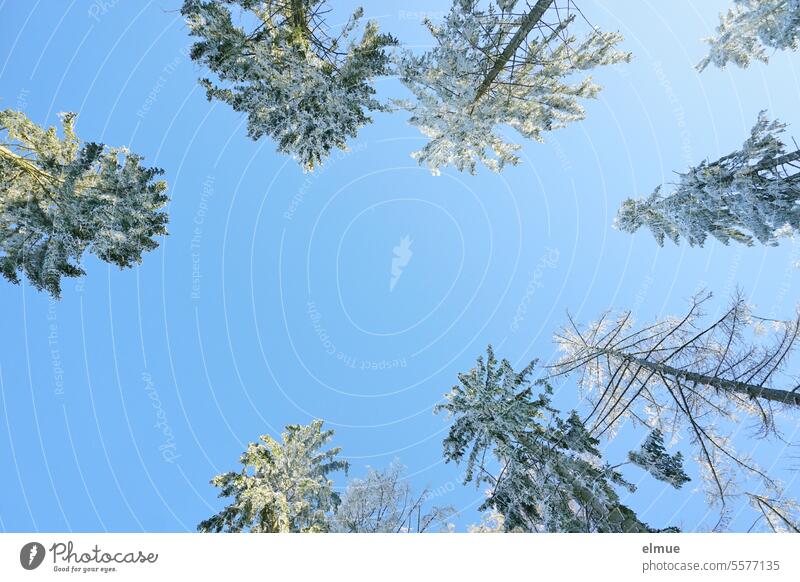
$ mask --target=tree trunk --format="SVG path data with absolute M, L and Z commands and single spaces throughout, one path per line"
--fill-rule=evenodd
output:
M 528 14 L 523 17 L 516 32 L 495 61 L 492 67 L 481 83 L 472 102 L 473 107 L 487 92 L 497 77 L 511 59 L 527 37 L 531 31 L 541 19 L 554 0 L 538 0 Z
M 658 363 L 609 350 L 607 353 L 637 364 L 649 370 L 666 375 L 713 387 L 719 390 L 747 395 L 754 398 L 761 398 L 768 401 L 786 404 L 794 406 L 800 406 L 800 392 L 795 392 L 770 388 L 739 381 L 720 378 L 679 369 L 664 363 Z
M 305 7 L 305 0 L 290 0 L 290 10 L 292 27 L 299 38 L 308 43 L 310 35 Z
M 797 150 L 769 160 L 765 160 L 754 166 L 747 173 L 756 172 L 769 169 L 774 169 L 778 167 L 794 161 L 800 160 L 800 150 Z
M 797 150 L 784 154 L 776 158 L 766 159 L 755 165 L 743 168 L 742 174 L 747 174 L 775 168 L 788 163 L 800 160 L 800 150 Z M 741 154 L 741 151 L 736 151 L 718 159 L 718 160 L 708 165 L 713 166 L 724 164 L 727 161 Z

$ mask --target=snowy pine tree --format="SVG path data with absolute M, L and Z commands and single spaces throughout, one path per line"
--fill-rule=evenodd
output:
M 388 73 L 389 57 L 385 49 L 397 42 L 389 35 L 380 33 L 374 21 L 365 24 L 360 40 L 351 40 L 363 11 L 358 9 L 340 31 L 330 31 L 323 18 L 327 10 L 325 0 L 185 0 L 182 11 L 189 24 L 191 34 L 201 39 L 192 46 L 191 57 L 216 75 L 219 82 L 202 79 L 208 98 L 221 100 L 248 117 L 248 134 L 254 141 L 267 134 L 277 142 L 278 151 L 290 154 L 307 169 L 313 169 L 325 159 L 333 148 L 347 149 L 346 140 L 356 135 L 359 128 L 371 121 L 368 112 L 386 109 L 374 96 L 373 79 Z
M 543 381 L 531 381 L 536 361 L 517 373 L 507 360 L 497 361 L 490 345 L 485 358 L 479 357 L 475 368 L 459 375 L 459 382 L 446 396 L 446 403 L 437 406 L 436 411 L 446 411 L 453 422 L 443 444 L 445 460 L 466 464 L 464 482 L 488 486 L 486 501 L 479 509 L 499 512 L 504 531 L 549 532 L 640 532 L 654 531 L 636 517 L 635 513 L 621 502 L 614 486 L 633 491 L 635 487 L 623 479 L 622 475 L 603 462 L 594 439 L 574 412 L 564 420 L 550 404 L 551 388 Z M 542 391 L 537 397 L 534 389 Z
M 288 425 L 282 436 L 282 443 L 267 435 L 261 436 L 260 443 L 250 443 L 240 460 L 243 467 L 239 472 L 229 472 L 217 476 L 210 482 L 220 489 L 219 497 L 232 498 L 232 502 L 216 515 L 200 523 L 197 530 L 205 532 L 321 532 L 330 530 L 330 514 L 341 501 L 328 477 L 331 472 L 348 469 L 348 462 L 337 459 L 340 448 L 323 449 L 333 437 L 333 430 L 322 430 L 322 420 L 316 420 L 308 425 Z
M 709 54 L 698 64 L 698 69 L 702 71 L 710 64 L 723 68 L 730 61 L 741 67 L 747 67 L 752 60 L 768 62 L 768 49 L 779 50 L 796 49 L 800 35 L 800 0 L 733 0 L 733 6 L 724 14 L 720 14 L 720 23 L 717 29 L 717 36 L 706 39 L 710 46 Z
M 166 234 L 167 216 L 162 210 L 168 200 L 165 194 L 166 183 L 154 180 L 162 170 L 140 166 L 141 157 L 122 148 L 106 148 L 101 144 L 80 141 L 74 131 L 75 113 L 61 114 L 63 137 L 59 137 L 55 128 L 45 129 L 35 124 L 19 111 L 0 110 L 0 271 L 10 282 L 19 283 L 19 275 L 23 272 L 34 287 L 60 297 L 62 277 L 75 277 L 85 274 L 80 265 L 84 252 L 91 252 L 104 261 L 125 268 L 141 262 L 143 253 L 157 247 L 156 237 Z
M 673 192 L 666 196 L 662 194 L 660 185 L 647 199 L 626 199 L 618 211 L 614 227 L 631 234 L 643 225 L 649 227 L 660 246 L 667 237 L 677 244 L 682 238 L 692 245 L 703 245 L 709 234 L 725 244 L 734 241 L 750 245 L 756 240 L 765 245 L 775 245 L 781 237 L 794 234 L 800 227 L 800 153 L 797 149 L 788 152 L 780 137 L 786 126 L 778 121 L 769 121 L 762 110 L 748 138 L 740 149 L 713 162 L 705 161 L 681 174 Z
M 644 469 L 657 479 L 668 483 L 677 489 L 681 488 L 684 484 L 690 481 L 683 468 L 683 457 L 680 451 L 671 456 L 666 449 L 662 432 L 658 429 L 653 429 L 642 444 L 639 450 L 629 452 L 628 457 L 630 462 Z
M 433 48 L 422 54 L 403 51 L 397 66 L 401 79 L 416 99 L 398 102 L 412 114 L 411 121 L 430 141 L 412 156 L 436 174 L 447 164 L 474 173 L 478 161 L 497 172 L 507 163 L 516 164 L 519 145 L 508 143 L 500 134 L 501 126 L 509 126 L 526 137 L 541 140 L 542 132 L 558 128 L 585 116 L 579 99 L 595 97 L 600 88 L 588 78 L 574 82 L 567 79 L 574 74 L 590 70 L 597 66 L 628 60 L 630 56 L 614 49 L 622 37 L 615 33 L 605 33 L 590 27 L 585 38 L 578 40 L 572 31 L 578 11 L 571 0 L 560 2 L 552 0 L 492 0 L 484 10 L 479 0 L 455 0 L 441 26 L 425 21 L 435 41 Z

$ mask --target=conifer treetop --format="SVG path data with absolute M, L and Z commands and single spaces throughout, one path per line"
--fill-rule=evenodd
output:
M 623 202 L 616 217 L 614 227 L 631 234 L 644 225 L 649 228 L 660 246 L 667 238 L 676 244 L 685 239 L 691 246 L 702 246 L 710 235 L 724 244 L 735 242 L 751 245 L 757 242 L 767 245 L 776 245 L 780 239 L 795 234 L 800 226 L 800 149 L 788 149 L 781 137 L 787 126 L 780 121 L 768 119 L 765 111 L 761 111 L 755 124 L 741 148 L 712 162 L 706 160 L 679 175 L 672 192 L 665 195 L 661 185 L 646 199 L 628 199 Z
M 731 62 L 740 67 L 745 68 L 754 60 L 766 63 L 769 59 L 769 52 L 776 50 L 796 49 L 800 38 L 800 0 L 733 0 L 733 6 L 725 13 L 721 14 L 716 36 L 706 39 L 710 47 L 709 53 L 696 67 L 701 71 L 711 65 L 722 68 Z
M 356 136 L 359 128 L 372 121 L 368 112 L 385 110 L 386 106 L 375 98 L 374 79 L 389 72 L 389 56 L 385 49 L 397 43 L 391 35 L 380 33 L 377 24 L 371 21 L 358 27 L 364 11 L 358 8 L 340 29 L 332 30 L 325 18 L 330 9 L 324 0 L 227 0 L 219 1 L 185 0 L 182 10 L 192 34 L 199 39 L 191 48 L 191 58 L 209 69 L 217 79 L 204 78 L 200 80 L 209 100 L 216 99 L 247 115 L 248 136 L 255 140 L 267 135 L 276 142 L 278 151 L 291 155 L 307 170 L 314 170 L 335 148 L 347 149 L 347 139 Z M 354 38 L 358 28 L 363 29 L 359 40 Z
M 585 117 L 580 100 L 595 97 L 601 88 L 588 77 L 573 80 L 573 76 L 600 66 L 629 60 L 630 55 L 615 49 L 622 37 L 617 33 L 603 32 L 588 24 L 580 37 L 577 29 L 583 18 L 572 0 L 540 0 L 536 2 L 521 0 L 495 0 L 485 3 L 474 0 L 455 0 L 442 23 L 424 22 L 433 37 L 433 47 L 421 54 L 405 49 L 398 58 L 398 74 L 415 99 L 397 101 L 399 105 L 411 113 L 410 123 L 420 129 L 429 142 L 412 156 L 437 175 L 445 165 L 475 174 L 478 162 L 497 172 L 505 165 L 518 163 L 518 144 L 510 143 L 503 135 L 502 127 L 510 127 L 525 137 L 541 141 L 542 134 Z
M 163 170 L 141 166 L 142 158 L 124 148 L 109 148 L 94 142 L 82 143 L 75 133 L 75 113 L 62 114 L 62 138 L 54 127 L 46 129 L 32 122 L 21 112 L 8 109 L 0 112 L 0 271 L 10 282 L 19 283 L 21 272 L 35 288 L 60 297 L 62 277 L 76 277 L 84 274 L 81 264 L 82 255 L 88 251 L 104 261 L 125 269 L 141 262 L 143 253 L 158 247 L 157 237 L 166 234 L 167 215 L 162 211 L 167 202 L 166 183 L 156 179 Z

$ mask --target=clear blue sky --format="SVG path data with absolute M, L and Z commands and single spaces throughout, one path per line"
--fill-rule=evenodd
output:
M 776 54 L 770 65 L 697 74 L 693 68 L 725 2 L 587 0 L 580 5 L 595 25 L 623 32 L 634 62 L 596 72 L 604 92 L 587 106 L 587 120 L 546 136 L 546 144 L 525 142 L 521 166 L 471 176 L 448 170 L 434 178 L 408 156 L 424 142 L 402 114 L 381 114 L 353 140 L 351 153 L 335 156 L 318 173 L 305 175 L 267 140 L 249 141 L 243 118 L 223 104 L 209 103 L 195 81 L 203 72 L 186 57 L 190 39 L 179 14 L 180 1 L 0 1 L 0 107 L 22 108 L 36 123 L 55 125 L 59 111 L 78 111 L 78 131 L 83 139 L 128 146 L 165 171 L 170 193 L 170 233 L 139 269 L 121 271 L 88 257 L 85 279 L 66 282 L 63 299 L 57 303 L 27 287 L 0 282 L 3 333 L 0 337 L 0 530 L 186 531 L 222 507 L 208 479 L 234 467 L 247 442 L 266 432 L 275 435 L 286 424 L 325 418 L 358 477 L 367 465 L 382 467 L 399 456 L 417 489 L 426 485 L 441 494 L 435 501 L 464 510 L 458 526 L 476 521 L 481 491 L 459 485 L 459 468 L 441 463 L 441 443 L 448 425 L 430 409 L 490 342 L 516 365 L 555 356 L 551 339 L 568 309 L 584 322 L 608 308 L 632 308 L 642 320 L 683 310 L 686 299 L 703 285 L 718 294 L 717 308 L 738 284 L 766 316 L 791 317 L 800 286 L 798 247 L 658 247 L 646 231 L 631 237 L 611 229 L 614 211 L 625 197 L 647 194 L 673 171 L 740 146 L 761 108 L 793 125 L 789 132 L 800 138 L 799 54 Z M 642 488 L 630 503 L 650 524 L 701 528 L 713 523 L 700 493 L 673 492 L 634 471 L 626 474 Z M 428 42 L 418 12 L 440 15 L 449 2 L 367 2 L 364 11 L 409 45 Z M 754 454 L 776 471 L 788 479 L 786 452 L 760 443 Z M 412 256 L 392 289 L 392 250 L 408 234 Z M 606 450 L 609 461 L 618 460 L 645 435 L 626 432 Z M 565 410 L 581 404 L 570 382 L 558 385 L 557 404 Z M 350 12 L 338 3 L 330 22 L 338 23 Z M 395 93 L 393 80 L 379 82 L 380 94 Z M 742 513 L 733 528 L 750 526 Z

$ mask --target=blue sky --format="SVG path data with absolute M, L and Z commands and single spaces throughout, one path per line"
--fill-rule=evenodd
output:
M 683 310 L 686 299 L 703 286 L 716 293 L 716 309 L 738 285 L 765 316 L 791 317 L 800 285 L 795 267 L 800 250 L 789 241 L 777 248 L 708 245 L 701 249 L 658 247 L 646 231 L 631 237 L 610 228 L 616 208 L 625 197 L 648 194 L 674 171 L 740 146 L 761 108 L 790 124 L 790 134 L 800 137 L 800 111 L 797 107 L 799 54 L 778 53 L 768 66 L 695 72 L 723 2 L 585 1 L 580 6 L 595 25 L 622 32 L 634 62 L 595 71 L 604 91 L 587 107 L 587 120 L 545 136 L 544 144 L 523 141 L 523 163 L 497 174 L 482 170 L 475 176 L 448 170 L 434 178 L 408 156 L 424 142 L 402 113 L 381 114 L 351 142 L 351 152 L 336 154 L 315 174 L 305 174 L 266 140 L 249 141 L 243 118 L 222 104 L 208 102 L 195 80 L 204 73 L 186 56 L 191 41 L 179 14 L 180 1 L 0 2 L 0 107 L 23 109 L 36 123 L 53 125 L 60 111 L 78 111 L 77 130 L 82 139 L 127 146 L 164 170 L 171 197 L 169 235 L 138 269 L 120 271 L 89 256 L 84 279 L 67 281 L 60 303 L 28 287 L 0 282 L 3 330 L 0 340 L 0 488 L 0 531 L 185 531 L 222 507 L 208 479 L 235 466 L 246 443 L 265 433 L 276 435 L 284 425 L 325 418 L 357 475 L 400 458 L 416 488 L 430 486 L 438 502 L 462 509 L 458 527 L 477 521 L 482 492 L 459 484 L 459 467 L 443 464 L 440 445 L 448 424 L 430 410 L 490 342 L 519 368 L 536 356 L 546 362 L 556 355 L 551 339 L 569 309 L 581 322 L 607 309 L 632 309 L 643 320 Z M 653 526 L 678 525 L 689 531 L 714 524 L 701 493 L 671 491 L 635 472 L 626 473 L 641 489 L 629 502 Z M 408 45 L 428 43 L 419 13 L 441 16 L 449 2 L 366 3 L 365 12 Z M 748 440 L 756 455 L 800 493 L 782 449 Z M 626 431 L 605 450 L 609 461 L 618 460 L 645 435 Z M 392 287 L 392 249 L 409 237 L 411 257 Z M 558 385 L 556 403 L 564 410 L 580 406 L 580 398 L 568 381 Z M 397 92 L 395 81 L 381 80 L 377 86 L 384 97 Z M 733 529 L 747 529 L 753 517 L 741 512 Z M 337 5 L 330 22 L 339 23 L 350 11 Z

